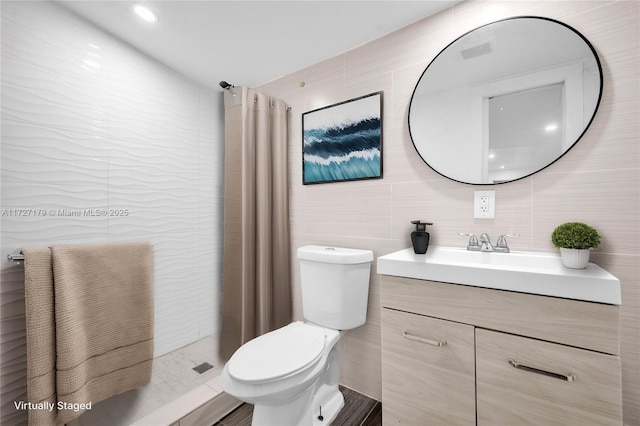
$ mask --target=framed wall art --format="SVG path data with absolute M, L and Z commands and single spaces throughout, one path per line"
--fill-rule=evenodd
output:
M 377 92 L 307 112 L 302 114 L 303 143 L 303 184 L 313 184 L 368 179 L 382 178 L 382 116 L 383 92 Z

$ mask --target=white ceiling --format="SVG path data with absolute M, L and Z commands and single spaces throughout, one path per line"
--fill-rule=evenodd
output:
M 151 24 L 140 21 L 131 11 L 134 1 L 119 1 L 58 0 L 62 5 L 140 50 L 196 81 L 209 87 L 218 88 L 218 81 L 225 80 L 235 85 L 256 86 L 334 56 L 457 4 L 463 0 L 383 1 L 288 1 L 152 0 L 139 2 L 151 7 L 159 16 L 159 23 Z

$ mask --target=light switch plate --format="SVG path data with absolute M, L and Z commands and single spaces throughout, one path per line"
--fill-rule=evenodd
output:
M 474 191 L 474 218 L 487 219 L 495 219 L 495 191 Z

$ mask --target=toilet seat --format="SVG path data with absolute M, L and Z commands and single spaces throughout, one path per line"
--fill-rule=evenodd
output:
M 319 327 L 310 325 L 300 322 L 294 322 L 286 326 L 258 337 L 248 342 L 239 348 L 230 359 L 227 366 L 229 374 L 236 380 L 256 383 L 272 381 L 299 373 L 315 365 L 322 356 L 326 341 L 324 330 Z

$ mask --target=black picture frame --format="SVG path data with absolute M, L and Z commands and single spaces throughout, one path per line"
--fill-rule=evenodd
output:
M 382 178 L 383 170 L 382 144 L 383 140 L 383 92 L 379 91 L 338 103 L 306 112 L 302 114 L 302 181 L 304 185 L 347 181 Z

